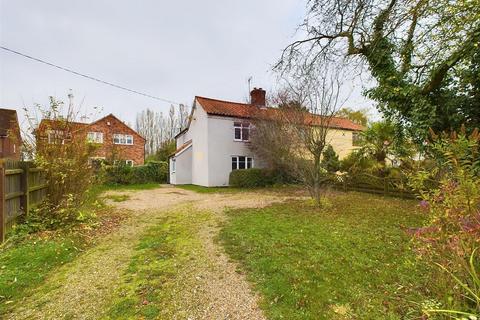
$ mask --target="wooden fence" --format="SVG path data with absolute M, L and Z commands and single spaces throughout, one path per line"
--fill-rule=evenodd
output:
M 31 209 L 43 201 L 46 197 L 46 190 L 47 186 L 44 171 L 43 169 L 33 167 L 32 163 L 28 162 L 5 160 L 0 160 L 0 243 L 4 241 L 7 230 L 11 228 L 16 221 L 26 216 Z
M 416 196 L 415 192 L 408 186 L 406 177 L 393 178 L 391 177 L 380 177 L 364 173 L 358 174 L 333 177 L 331 181 L 336 188 L 346 191 L 355 191 L 379 194 L 405 198 L 415 198 Z

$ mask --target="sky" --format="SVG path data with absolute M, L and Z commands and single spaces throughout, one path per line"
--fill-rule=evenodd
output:
M 275 75 L 270 69 L 280 56 L 282 49 L 294 39 L 296 28 L 304 17 L 307 1 L 297 0 L 196 0 L 159 1 L 93 0 L 71 1 L 59 0 L 0 0 L 0 45 L 97 78 L 168 100 L 191 105 L 195 95 L 244 102 L 248 96 L 248 78 L 252 77 L 251 86 L 272 91 L 275 87 Z M 35 103 L 47 106 L 49 95 L 67 102 L 67 93 L 72 90 L 75 103 L 82 107 L 82 112 L 96 119 L 111 112 L 127 123 L 133 124 L 137 113 L 147 108 L 166 113 L 171 104 L 134 94 L 95 82 L 7 52 L 0 49 L 0 107 L 17 109 L 24 125 L 23 108 L 33 109 Z M 361 95 L 361 87 L 352 83 L 349 91 L 354 90 L 345 106 L 356 109 L 371 106 L 371 102 Z

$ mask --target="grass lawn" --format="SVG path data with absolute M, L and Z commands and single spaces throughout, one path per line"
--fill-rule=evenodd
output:
M 340 193 L 329 196 L 331 208 L 319 210 L 304 202 L 293 202 L 274 205 L 269 208 L 232 210 L 220 236 L 228 254 L 240 263 L 242 269 L 263 298 L 261 304 L 269 319 L 419 319 L 419 305 L 428 295 L 429 276 L 428 268 L 418 262 L 409 247 L 409 237 L 403 228 L 419 226 L 425 217 L 415 210 L 416 202 L 359 193 Z
M 231 193 L 238 192 L 247 191 L 247 189 L 236 188 L 230 187 L 207 187 L 188 184 L 190 185 L 177 185 L 174 187 L 180 188 L 186 190 L 193 191 L 199 193 Z
M 80 210 L 88 215 L 95 214 L 90 220 L 71 224 L 54 231 L 40 231 L 36 233 L 28 234 L 28 226 L 18 225 L 19 230 L 10 232 L 6 243 L 0 245 L 0 316 L 21 299 L 30 294 L 32 290 L 42 284 L 49 275 L 62 265 L 72 261 L 85 250 L 92 246 L 102 234 L 107 234 L 117 227 L 126 216 L 121 212 L 113 211 L 106 207 L 99 195 L 106 189 L 101 186 L 89 191 L 86 202 Z M 122 197 L 115 201 L 125 201 Z
M 34 288 L 43 282 L 51 270 L 73 260 L 76 256 L 82 252 L 82 247 L 86 244 L 77 237 L 49 237 L 33 236 L 18 243 L 14 244 L 9 248 L 0 249 L 0 315 L 13 303 L 23 297 L 28 290 Z
M 227 187 L 229 186 L 223 187 L 207 187 L 195 185 L 189 184 L 191 185 L 176 185 L 175 187 L 187 190 L 205 194 L 212 193 L 230 193 L 251 192 L 255 192 L 259 191 L 264 192 L 277 192 L 284 193 L 292 191 L 293 192 L 297 192 L 300 190 L 304 190 L 300 186 L 292 185 L 283 185 L 273 186 L 254 188 L 249 188 Z

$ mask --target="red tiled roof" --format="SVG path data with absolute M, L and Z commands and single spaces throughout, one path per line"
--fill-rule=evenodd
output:
M 265 109 L 262 109 L 257 106 L 250 104 L 240 103 L 220 100 L 197 96 L 196 95 L 196 100 L 208 114 L 241 118 L 252 118 L 262 113 L 267 115 L 275 117 L 279 109 L 269 107 Z M 334 117 L 330 119 L 329 127 L 333 128 L 356 131 L 360 131 L 364 129 L 364 127 L 346 118 Z M 304 120 L 310 125 L 319 125 L 323 122 L 321 116 L 313 114 L 309 114 L 309 117 Z

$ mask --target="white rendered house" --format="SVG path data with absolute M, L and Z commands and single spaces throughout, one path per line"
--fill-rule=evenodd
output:
M 170 157 L 170 184 L 192 184 L 204 186 L 228 186 L 230 172 L 237 169 L 258 168 L 263 167 L 261 159 L 257 159 L 249 147 L 250 119 L 259 109 L 268 109 L 265 105 L 265 90 L 254 88 L 251 93 L 251 103 L 249 104 L 218 100 L 197 96 L 194 101 L 191 114 L 187 128 L 182 131 L 175 137 L 177 149 Z M 329 131 L 331 143 L 337 153 L 342 157 L 349 153 L 353 149 L 356 136 L 363 128 L 347 119 L 336 118 L 336 126 Z

